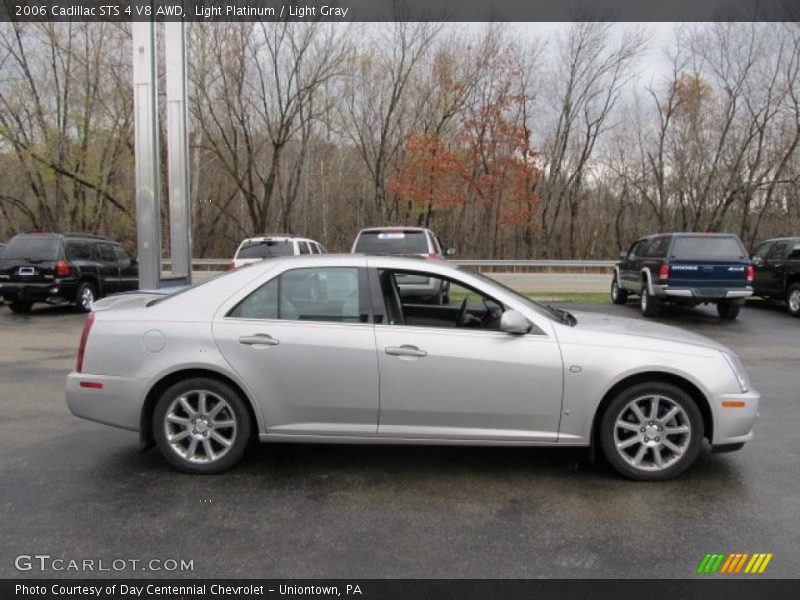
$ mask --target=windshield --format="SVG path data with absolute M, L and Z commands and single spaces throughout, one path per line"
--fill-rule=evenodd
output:
M 698 236 L 678 237 L 674 240 L 670 255 L 671 259 L 684 260 L 726 260 L 733 261 L 746 259 L 747 255 L 742 245 L 736 237 Z
M 561 322 L 565 322 L 563 315 L 568 313 L 560 309 L 538 303 L 530 298 L 490 277 L 478 272 L 471 272 L 471 274 L 495 286 L 499 287 L 509 294 L 513 296 L 527 307 L 535 311 L 539 314 L 553 320 Z
M 11 259 L 37 261 L 51 260 L 54 261 L 59 258 L 60 250 L 60 238 L 51 236 L 25 235 L 13 237 L 1 254 L 3 259 Z
M 358 253 L 375 254 L 425 254 L 429 252 L 427 239 L 424 231 L 415 230 L 397 231 L 372 231 L 362 232 L 357 241 L 354 251 Z
M 294 249 L 293 242 L 288 240 L 264 240 L 262 241 L 247 241 L 242 244 L 236 256 L 237 259 L 259 259 L 276 257 L 281 256 L 290 256 L 294 254 Z

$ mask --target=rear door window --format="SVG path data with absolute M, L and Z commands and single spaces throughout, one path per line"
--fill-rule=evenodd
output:
M 4 250 L 2 257 L 4 259 L 24 260 L 37 261 L 54 261 L 60 259 L 61 240 L 57 237 L 49 236 L 25 235 L 12 238 Z
M 307 268 L 290 270 L 263 285 L 237 305 L 227 316 L 238 318 L 261 319 L 272 319 L 353 323 L 366 322 L 368 318 L 368 313 L 360 291 L 359 273 L 357 268 L 343 267 L 330 267 L 328 268 Z
M 737 238 L 731 237 L 701 236 L 693 236 L 689 237 L 677 237 L 674 242 L 670 254 L 671 258 L 678 260 L 711 260 L 734 261 L 747 259 L 747 255 L 741 243 Z
M 90 261 L 94 259 L 92 244 L 88 242 L 80 241 L 70 241 L 66 243 L 65 253 L 68 261 Z
M 356 244 L 355 252 L 373 254 L 428 254 L 428 241 L 424 231 L 412 230 L 392 230 L 390 231 L 369 231 L 361 233 Z
M 787 241 L 783 241 L 774 243 L 767 256 L 768 259 L 773 260 L 779 260 L 783 259 L 788 255 L 789 251 L 790 243 Z
M 294 246 L 292 241 L 286 240 L 264 240 L 260 241 L 250 241 L 246 242 L 242 245 L 237 253 L 236 258 L 241 259 L 259 259 L 294 255 Z
M 665 257 L 669 246 L 670 238 L 667 236 L 663 236 L 655 239 L 650 245 L 647 251 L 647 257 L 658 258 Z
M 310 248 L 308 243 L 304 241 L 300 241 L 299 243 L 298 241 L 299 248 L 299 252 L 301 255 L 304 254 L 310 254 Z
M 110 244 L 101 243 L 97 245 L 98 253 L 101 261 L 109 263 L 116 263 L 117 261 L 116 255 L 114 251 L 114 247 Z

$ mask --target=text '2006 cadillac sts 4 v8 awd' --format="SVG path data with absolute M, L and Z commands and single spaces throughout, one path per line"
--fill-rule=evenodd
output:
M 250 438 L 269 441 L 558 446 L 594 446 L 620 474 L 636 479 L 659 480 L 677 476 L 692 464 L 706 441 L 719 451 L 740 449 L 751 437 L 760 398 L 735 354 L 710 339 L 665 325 L 567 311 L 538 304 L 484 276 L 458 269 L 440 260 L 350 254 L 288 257 L 257 263 L 171 295 L 141 292 L 110 297 L 97 302 L 84 327 L 75 371 L 67 376 L 66 394 L 69 407 L 76 416 L 139 432 L 144 446 L 154 443 L 173 466 L 192 473 L 216 473 L 231 467 L 241 458 Z M 448 303 L 425 303 L 400 294 L 397 281 L 413 275 L 442 280 L 449 288 Z

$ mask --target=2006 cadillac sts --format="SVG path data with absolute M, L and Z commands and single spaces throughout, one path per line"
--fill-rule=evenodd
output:
M 595 446 L 622 475 L 641 480 L 664 480 L 680 474 L 694 462 L 706 439 L 718 451 L 740 449 L 751 437 L 760 399 L 738 359 L 730 350 L 704 337 L 669 326 L 586 313 L 578 314 L 543 306 L 486 277 L 450 266 L 444 261 L 384 256 L 312 255 L 264 261 L 171 295 L 139 293 L 109 297 L 96 303 L 83 331 L 75 371 L 66 378 L 67 403 L 76 416 L 139 432 L 144 446 L 154 442 L 171 465 L 192 473 L 215 473 L 230 468 L 241 458 L 250 438 L 267 441 L 560 446 Z M 441 279 L 450 285 L 449 304 L 418 303 L 399 294 L 397 280 L 406 277 Z

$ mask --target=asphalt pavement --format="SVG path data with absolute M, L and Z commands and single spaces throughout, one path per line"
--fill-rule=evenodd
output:
M 153 451 L 139 453 L 137 434 L 79 420 L 69 413 L 63 395 L 64 377 L 72 367 L 84 317 L 64 308 L 40 308 L 25 317 L 0 308 L 0 577 L 92 576 L 92 572 L 16 570 L 16 556 L 42 554 L 68 560 L 192 560 L 192 572 L 141 571 L 141 566 L 101 573 L 97 576 L 437 578 L 582 577 L 691 577 L 707 552 L 769 552 L 775 555 L 763 577 L 798 577 L 800 560 L 800 323 L 777 306 L 747 306 L 733 323 L 720 321 L 711 307 L 670 312 L 662 320 L 709 336 L 732 347 L 740 356 L 764 398 L 754 440 L 738 453 L 704 456 L 684 477 L 668 483 L 638 483 L 621 479 L 607 468 L 590 464 L 584 451 L 566 449 L 356 446 L 274 444 L 257 446 L 236 470 L 218 476 L 200 477 L 176 473 Z M 578 306 L 567 303 L 563 307 L 640 318 L 635 304 Z

